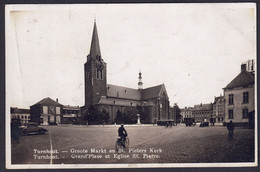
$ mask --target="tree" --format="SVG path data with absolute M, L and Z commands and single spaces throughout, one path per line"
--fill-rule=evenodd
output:
M 124 123 L 129 124 L 136 124 L 137 122 L 137 117 L 138 111 L 136 107 L 127 107 L 126 109 L 125 107 L 125 112 L 123 116 L 124 122 Z
M 174 106 L 173 106 L 176 117 L 176 122 L 178 122 L 178 124 L 181 120 L 181 111 L 177 104 L 178 103 L 174 103 Z
M 123 119 L 123 115 L 118 109 L 117 114 L 115 119 L 115 123 L 119 123 L 119 124 L 124 122 Z
M 101 124 L 105 124 L 103 123 L 107 124 L 109 120 L 109 114 L 107 112 L 103 111 L 99 111 L 96 107 L 92 106 L 91 105 L 88 109 L 86 116 L 87 117 L 85 117 L 88 122 L 88 124 L 92 125 Z
M 101 118 L 104 122 L 104 123 L 108 124 L 109 122 L 109 117 L 110 119 L 109 114 L 109 113 L 104 110 L 102 110 L 101 114 Z

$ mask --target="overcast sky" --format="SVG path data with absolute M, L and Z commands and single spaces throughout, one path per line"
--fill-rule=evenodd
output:
M 80 106 L 84 106 L 84 63 L 89 52 L 94 22 L 94 17 L 96 20 L 102 57 L 107 64 L 107 83 L 138 89 L 138 70 L 142 72 L 144 88 L 164 83 L 170 100 L 170 105 L 177 103 L 180 107 L 191 106 L 201 103 L 209 103 L 214 101 L 214 97 L 223 94 L 223 88 L 236 76 L 240 73 L 240 66 L 242 62 L 256 58 L 256 13 L 254 4 L 112 4 L 97 4 L 87 5 L 7 5 L 6 20 L 6 78 L 7 108 L 11 106 L 15 107 L 26 108 L 47 97 L 54 99 L 58 98 L 61 104 Z

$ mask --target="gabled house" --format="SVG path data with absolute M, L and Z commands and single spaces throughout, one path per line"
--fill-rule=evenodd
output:
M 193 115 L 196 122 L 210 122 L 210 118 L 212 118 L 213 112 L 213 107 L 212 103 L 204 104 L 200 103 L 202 104 L 197 105 L 196 104 L 192 110 L 192 115 Z
M 254 71 L 248 72 L 247 69 L 247 65 L 242 63 L 241 67 L 241 71 L 224 89 L 223 87 L 224 93 L 225 105 L 224 122 L 226 123 L 231 121 L 237 125 L 248 125 L 249 123 L 253 124 L 254 122 L 255 104 L 255 80 Z
M 61 122 L 62 115 L 61 114 L 63 107 L 64 106 L 59 103 L 58 104 L 58 99 L 55 101 L 48 97 L 46 98 L 45 98 L 35 104 L 31 106 L 30 107 L 31 121 L 35 122 L 39 124 L 46 125 L 53 125 L 60 124 Z

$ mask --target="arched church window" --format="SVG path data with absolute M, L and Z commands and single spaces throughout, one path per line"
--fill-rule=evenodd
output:
M 96 73 L 96 78 L 99 79 L 99 70 L 97 70 Z
M 103 72 L 104 71 L 100 70 L 100 79 L 103 80 Z
M 97 79 L 103 80 L 103 71 L 99 69 L 97 69 L 96 75 Z

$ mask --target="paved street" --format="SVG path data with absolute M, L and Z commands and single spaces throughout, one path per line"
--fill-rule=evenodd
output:
M 115 148 L 115 142 L 117 138 L 117 130 L 119 126 L 92 126 L 88 127 L 84 126 L 47 126 L 48 132 L 44 135 L 20 136 L 20 143 L 12 143 L 12 164 L 70 164 L 111 163 L 196 163 L 219 162 L 250 162 L 254 161 L 254 130 L 238 128 L 234 129 L 234 136 L 232 140 L 228 139 L 226 127 L 218 126 L 201 128 L 197 126 L 191 127 L 186 127 L 182 125 L 178 125 L 171 128 L 167 128 L 160 126 L 125 126 L 130 140 L 130 146 L 120 152 L 114 152 Z

